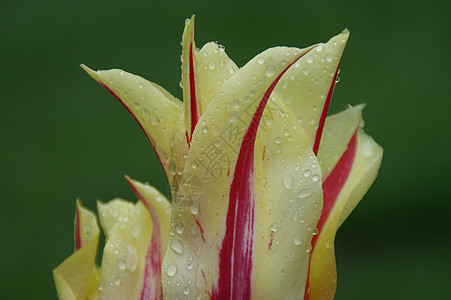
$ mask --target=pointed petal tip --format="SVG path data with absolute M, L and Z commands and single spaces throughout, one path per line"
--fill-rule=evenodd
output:
M 100 82 L 102 81 L 99 73 L 98 72 L 91 69 L 87 66 L 83 64 L 80 64 L 80 67 L 90 76 L 97 81 Z

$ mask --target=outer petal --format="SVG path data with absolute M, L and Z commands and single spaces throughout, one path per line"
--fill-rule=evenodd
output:
M 96 299 L 96 295 L 98 290 L 99 279 L 99 275 L 95 265 L 99 233 L 96 217 L 92 212 L 85 208 L 77 201 L 75 226 L 76 244 L 78 244 L 76 252 L 56 268 L 53 272 L 55 284 L 59 299 L 66 300 L 77 300 Z
M 106 244 L 104 250 L 102 259 L 100 283 L 99 299 L 111 300 L 118 299 L 139 299 L 144 285 L 143 281 L 147 251 L 150 241 L 153 226 L 152 221 L 146 208 L 141 202 L 135 204 L 122 200 L 117 199 L 104 204 L 98 202 L 98 208 L 101 224 L 104 230 L 106 237 Z M 158 278 L 150 278 L 150 285 L 153 285 L 160 280 Z
M 172 188 L 177 181 L 176 166 L 183 166 L 185 161 L 184 155 L 188 149 L 185 138 L 185 133 L 183 121 L 183 104 L 160 86 L 146 80 L 141 77 L 116 69 L 96 72 L 83 65 L 83 69 L 92 77 L 111 92 L 127 109 L 134 117 L 138 122 L 146 134 L 153 146 L 157 154 Z
M 143 282 L 140 299 L 161 299 L 161 264 L 164 252 L 165 252 L 169 227 L 171 206 L 168 200 L 154 188 L 150 186 L 131 179 L 126 175 L 126 179 L 136 195 L 144 204 L 148 210 L 153 223 L 152 234 L 146 256 L 146 263 L 144 271 Z
M 185 108 L 185 121 L 187 142 L 190 143 L 198 121 L 201 116 L 214 95 L 220 86 L 239 69 L 226 54 L 223 47 L 221 48 L 216 44 L 212 42 L 206 44 L 200 51 L 196 49 L 194 38 L 194 16 L 190 19 L 187 18 L 182 38 L 182 78 L 183 96 Z
M 209 42 L 202 47 L 196 54 L 197 59 L 196 72 L 197 70 L 196 76 L 198 83 L 198 99 L 200 106 L 200 116 L 205 111 L 207 106 L 213 98 L 221 85 L 236 73 L 239 69 L 233 61 L 228 56 L 225 51 L 224 47 L 213 42 Z
M 253 229 L 254 219 L 253 211 L 255 196 L 255 178 L 253 172 L 253 147 L 260 118 L 267 101 L 281 77 L 292 63 L 304 54 L 300 49 L 280 47 L 264 51 L 265 61 L 260 61 L 255 58 L 221 86 L 199 121 L 202 130 L 195 130 L 179 191 L 173 202 L 172 223 L 177 234 L 169 238 L 169 247 L 164 259 L 162 276 L 164 296 L 171 299 L 188 294 L 201 297 L 226 297 L 218 293 L 230 293 L 231 297 L 249 297 L 250 284 L 240 282 L 240 276 L 245 276 L 244 281 L 249 282 L 252 274 L 243 272 L 252 266 Z M 176 231 L 179 224 L 183 225 L 184 230 Z M 232 290 L 231 286 L 238 287 L 234 284 L 240 285 L 239 289 Z M 243 193 L 250 193 L 242 199 Z M 170 284 L 176 282 L 176 287 Z M 222 269 L 223 264 L 228 267 Z
M 330 99 L 335 82 L 335 76 L 349 33 L 345 31 L 324 44 L 320 44 L 301 58 L 286 72 L 275 89 L 264 115 L 267 115 L 266 122 L 260 125 L 255 153 L 256 157 L 257 197 L 255 236 L 259 237 L 255 241 L 253 284 L 252 296 L 256 299 L 303 299 L 308 270 L 311 240 L 321 213 L 322 206 L 321 169 L 312 148 L 316 137 L 323 110 L 327 110 L 326 104 Z
M 341 155 L 338 155 L 340 159 L 331 172 L 328 167 L 323 170 L 330 173 L 325 179 L 323 185 L 325 196 L 325 201 L 332 201 L 329 213 L 322 211 L 327 217 L 318 224 L 319 233 L 313 244 L 314 248 L 311 259 L 309 299 L 333 299 L 336 287 L 336 274 L 334 244 L 335 235 L 337 230 L 361 199 L 376 178 L 382 157 L 382 148 L 360 128 L 356 131 L 355 113 L 360 113 L 361 107 L 356 107 L 330 118 L 326 124 L 324 143 L 320 146 L 319 157 L 325 166 L 336 160 L 337 152 L 345 148 Z M 333 131 L 341 129 L 345 136 L 336 135 Z M 355 133 L 348 139 L 344 139 L 353 129 Z M 336 177 L 341 171 L 345 176 Z M 348 175 L 345 169 L 352 167 Z M 341 182 L 342 177 L 346 178 Z M 348 146 L 343 148 L 343 144 Z

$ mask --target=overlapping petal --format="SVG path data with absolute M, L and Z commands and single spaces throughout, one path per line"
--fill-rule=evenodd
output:
M 337 230 L 362 198 L 376 178 L 381 162 L 383 150 L 372 138 L 365 134 L 362 128 L 361 113 L 364 105 L 360 105 L 328 118 L 325 125 L 324 138 L 319 150 L 318 157 L 322 167 L 324 180 L 323 184 L 325 209 L 318 225 L 319 234 L 315 237 L 312 244 L 314 248 L 312 253 L 309 280 L 308 299 L 333 299 L 336 287 L 336 271 L 334 241 Z
M 75 233 L 76 249 L 75 253 L 68 258 L 53 271 L 54 279 L 57 292 L 61 300 L 87 300 L 96 299 L 97 295 L 99 279 L 99 273 L 95 265 L 96 256 L 99 236 L 99 229 L 97 224 L 97 220 L 94 213 L 83 207 L 79 201 L 77 201 L 75 223 Z

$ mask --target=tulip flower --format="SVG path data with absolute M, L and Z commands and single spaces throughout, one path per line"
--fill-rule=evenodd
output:
M 382 148 L 363 131 L 362 104 L 326 118 L 327 111 L 337 79 L 341 57 L 350 33 L 346 30 L 326 42 L 305 48 L 277 47 L 264 51 L 240 68 L 228 57 L 223 47 L 211 42 L 198 49 L 194 43 L 194 17 L 186 21 L 182 39 L 182 73 L 183 103 L 160 86 L 121 70 L 94 71 L 83 65 L 85 71 L 115 96 L 137 120 L 156 151 L 171 188 L 171 203 L 153 187 L 125 177 L 139 200 L 136 204 L 120 199 L 98 204 L 99 219 L 106 237 L 101 264 L 98 268 L 95 263 L 99 234 L 96 216 L 77 202 L 75 228 L 76 252 L 54 271 L 55 284 L 60 299 L 333 299 L 336 287 L 334 241 L 337 230 L 364 195 L 375 179 L 382 159 Z

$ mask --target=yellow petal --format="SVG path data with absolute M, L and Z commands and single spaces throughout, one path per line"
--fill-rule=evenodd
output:
M 199 88 L 197 91 L 198 100 L 200 105 L 200 116 L 205 110 L 210 101 L 211 101 L 221 85 L 238 71 L 238 68 L 234 62 L 229 58 L 224 49 L 224 48 L 213 42 L 209 42 L 202 47 L 196 54 L 196 67 L 195 65 L 197 84 Z
M 142 202 L 133 203 L 123 200 L 117 199 L 106 203 L 98 203 L 98 207 L 100 222 L 104 230 L 106 237 L 106 243 L 103 254 L 101 268 L 99 299 L 106 299 L 111 300 L 118 299 L 139 299 L 143 286 L 143 278 L 146 262 L 146 256 L 151 236 L 152 228 L 152 221 L 146 208 Z M 152 278 L 149 284 L 159 281 L 159 278 Z
M 336 272 L 334 246 L 334 240 L 337 230 L 358 203 L 362 198 L 376 178 L 381 161 L 383 150 L 373 139 L 364 133 L 363 129 L 358 129 L 356 134 L 357 142 L 357 147 L 354 161 L 348 177 L 337 197 L 334 205 L 318 237 L 311 259 L 309 299 L 333 299 L 336 287 Z M 325 159 L 326 153 L 330 153 L 329 159 L 334 160 L 337 150 L 332 148 L 333 143 L 325 143 L 321 145 L 319 155 Z M 343 149 L 343 145 L 338 145 L 341 143 L 349 143 L 349 140 L 337 141 L 337 149 Z M 362 109 L 355 108 L 354 111 L 349 110 L 347 114 L 354 114 Z M 352 128 L 355 128 L 355 122 L 346 124 Z M 344 130 L 346 136 L 349 130 Z M 324 161 L 326 165 L 330 164 L 328 161 Z
M 82 247 L 68 258 L 53 271 L 55 284 L 59 299 L 66 300 L 77 300 L 96 299 L 99 280 L 99 275 L 95 266 L 95 262 L 97 250 L 99 231 L 95 214 L 83 207 L 79 201 L 77 202 L 76 224 L 79 224 L 79 229 Z
M 186 141 L 183 120 L 183 104 L 160 86 L 141 77 L 117 69 L 102 71 L 94 71 L 83 65 L 82 68 L 92 77 L 111 92 L 125 106 L 138 122 L 146 134 L 152 144 L 163 167 L 171 187 L 176 179 L 176 168 L 184 165 L 185 160 L 184 155 L 188 149 Z
M 259 130 L 255 152 L 256 160 L 255 164 L 257 181 L 256 236 L 260 237 L 255 241 L 253 283 L 252 295 L 259 299 L 298 299 L 303 298 L 308 271 L 312 237 L 321 213 L 322 205 L 322 178 L 321 169 L 312 150 L 323 110 L 327 111 L 326 102 L 330 100 L 327 96 L 330 90 L 330 96 L 335 82 L 334 77 L 349 33 L 345 32 L 334 37 L 325 44 L 319 44 L 296 62 L 281 79 L 273 93 L 263 116 Z
M 182 54 L 181 58 L 182 62 L 182 80 L 183 96 L 185 111 L 184 109 L 185 117 L 185 129 L 188 142 L 192 140 L 192 135 L 199 119 L 201 110 L 197 95 L 198 91 L 198 85 L 195 68 L 196 62 L 196 54 L 197 50 L 195 45 L 194 36 L 194 15 L 191 19 L 187 19 L 182 37 Z
M 278 47 L 266 51 L 252 60 L 221 86 L 199 121 L 198 126 L 204 130 L 195 130 L 177 197 L 173 201 L 173 207 L 171 219 L 171 229 L 177 234 L 169 237 L 168 246 L 163 265 L 163 291 L 166 298 L 175 298 L 183 295 L 186 287 L 196 296 L 199 292 L 202 297 L 211 293 L 218 287 L 220 256 L 228 218 L 230 192 L 239 153 L 245 151 L 247 146 L 252 146 L 243 142 L 245 131 L 252 132 L 258 127 L 249 127 L 252 119 L 263 98 L 273 84 L 277 82 L 290 63 L 299 58 L 303 53 L 301 49 L 282 47 Z M 165 284 L 173 281 L 181 283 L 180 288 Z M 177 228 L 178 224 L 183 224 L 184 230 L 178 233 Z M 261 56 L 265 57 L 264 61 L 258 60 Z M 253 176 L 249 175 L 249 181 L 253 181 Z M 198 261 L 199 256 L 202 260 Z
M 160 233 L 161 255 L 163 256 L 166 250 L 167 238 L 169 234 L 169 230 L 171 210 L 171 205 L 168 199 L 158 191 L 158 190 L 151 186 L 132 179 L 126 175 L 126 179 L 129 184 L 137 197 L 142 201 L 148 210 L 151 216 L 154 227 L 157 221 L 161 232 Z
M 362 118 L 361 114 L 365 105 L 362 104 L 352 107 L 341 112 L 327 117 L 325 124 L 318 155 L 318 160 L 320 164 L 323 176 L 323 178 L 327 178 L 330 173 L 342 156 L 348 146 L 349 142 L 359 126 Z

